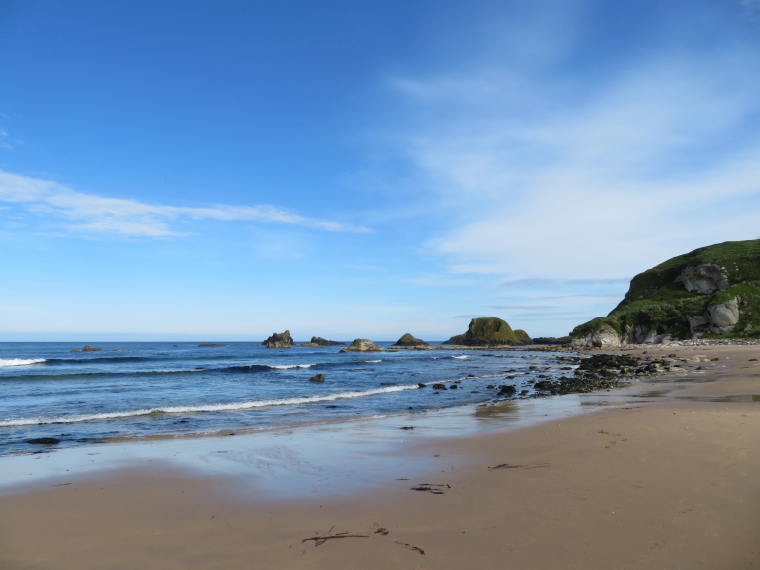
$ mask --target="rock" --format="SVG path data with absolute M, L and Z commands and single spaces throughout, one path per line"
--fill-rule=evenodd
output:
M 266 340 L 261 344 L 269 348 L 289 348 L 293 345 L 293 340 L 288 329 L 284 333 L 274 333 Z
M 52 437 L 43 437 L 41 438 L 37 438 L 26 440 L 26 443 L 31 444 L 49 445 L 61 443 L 60 439 Z
M 447 388 L 445 384 L 437 383 L 435 384 L 433 384 L 432 388 L 436 390 L 446 390 Z
M 335 341 L 327 340 L 321 337 L 313 336 L 309 342 L 300 345 L 300 346 L 307 347 L 329 346 L 338 345 L 345 345 L 346 343 Z
M 525 331 L 519 329 L 513 330 L 506 321 L 496 317 L 481 317 L 471 319 L 467 332 L 463 335 L 455 335 L 442 344 L 451 344 L 469 346 L 490 346 L 521 345 L 530 344 L 532 341 Z
M 309 382 L 317 382 L 321 383 L 325 381 L 325 375 L 323 374 L 317 374 L 315 375 L 309 379 Z
M 429 346 L 429 344 L 422 340 L 415 337 L 409 333 L 406 333 L 398 340 L 391 346 Z
M 68 352 L 74 353 L 78 353 L 81 351 L 78 349 L 72 349 Z
M 370 340 L 358 338 L 353 341 L 349 346 L 340 350 L 340 352 L 376 352 L 381 351 L 384 349 L 376 345 Z
M 682 284 L 687 291 L 702 294 L 712 294 L 719 291 L 723 291 L 729 287 L 728 277 L 723 273 L 721 266 L 715 264 L 700 264 L 684 268 L 675 280 L 676 283 Z
M 82 352 L 93 352 L 102 351 L 102 349 L 89 346 L 90 345 L 87 345 L 82 348 Z
M 515 386 L 511 385 L 500 385 L 499 388 L 498 396 L 504 396 L 513 395 L 517 392 Z
M 708 306 L 708 311 L 710 319 L 712 331 L 718 333 L 732 332 L 740 317 L 738 301 L 735 297 L 729 301 L 722 303 Z

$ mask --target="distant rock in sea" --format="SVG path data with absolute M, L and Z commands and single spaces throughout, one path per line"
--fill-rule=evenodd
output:
M 415 337 L 409 333 L 406 333 L 391 346 L 429 346 L 429 344 L 422 340 Z
M 526 345 L 532 342 L 530 336 L 523 330 L 519 329 L 513 330 L 507 322 L 497 317 L 480 317 L 471 319 L 467 332 L 461 335 L 455 335 L 442 344 L 469 346 Z
M 102 351 L 102 349 L 101 348 L 97 348 L 87 345 L 82 348 L 82 352 L 93 352 Z
M 288 329 L 284 333 L 274 333 L 266 340 L 261 344 L 269 348 L 289 348 L 293 345 L 293 340 Z
M 325 381 L 325 375 L 320 373 L 313 376 L 309 379 L 309 382 L 313 382 L 322 383 Z
M 359 338 L 354 340 L 349 346 L 340 350 L 340 352 L 374 352 L 383 351 L 383 348 L 376 345 L 370 340 L 364 339 Z
M 345 345 L 346 343 L 342 342 L 327 340 L 321 337 L 313 336 L 310 342 L 301 344 L 300 346 L 305 347 L 333 346 L 340 345 Z
M 571 333 L 572 345 L 582 347 L 613 347 L 631 344 L 661 343 L 702 337 L 731 339 L 760 337 L 760 239 L 713 244 L 670 259 L 634 277 L 623 300 L 607 317 L 599 317 L 578 326 Z

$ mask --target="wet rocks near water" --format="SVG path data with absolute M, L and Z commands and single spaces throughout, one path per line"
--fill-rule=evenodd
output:
M 26 440 L 26 443 L 30 444 L 43 445 L 51 445 L 60 443 L 62 440 L 52 437 L 40 437 L 42 438 L 37 438 Z
M 325 375 L 320 373 L 315 375 L 309 379 L 309 382 L 314 382 L 321 383 L 325 381 Z
M 358 338 L 353 341 L 349 346 L 340 350 L 340 352 L 376 352 L 383 351 L 383 348 L 376 345 L 370 340 Z
M 261 344 L 269 348 L 289 348 L 293 345 L 293 340 L 288 329 L 282 333 L 274 333 L 267 339 Z
M 432 387 L 435 390 L 446 390 L 447 388 L 445 384 L 439 383 L 435 383 L 437 384 L 433 384 Z

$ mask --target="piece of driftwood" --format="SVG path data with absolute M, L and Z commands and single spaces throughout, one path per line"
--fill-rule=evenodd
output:
M 524 465 L 504 463 L 505 464 L 500 464 L 493 467 L 488 468 L 492 471 L 498 469 L 529 469 L 545 467 L 549 467 L 549 464 L 547 463 L 532 465 Z
M 366 535 L 362 535 L 343 533 L 338 533 L 340 534 L 321 536 L 317 536 L 304 539 L 301 540 L 301 544 L 307 541 L 315 541 L 315 547 L 325 543 L 328 540 L 334 539 L 351 538 L 370 538 Z

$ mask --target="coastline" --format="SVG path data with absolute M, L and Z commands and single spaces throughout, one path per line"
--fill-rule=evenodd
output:
M 266 568 L 455 568 L 469 567 L 578 568 L 626 568 L 757 567 L 755 540 L 760 518 L 754 507 L 760 484 L 754 476 L 760 468 L 759 415 L 755 397 L 760 400 L 760 364 L 748 360 L 760 356 L 760 348 L 746 345 L 652 346 L 622 350 L 660 357 L 673 353 L 688 360 L 683 370 L 638 383 L 652 394 L 669 382 L 679 385 L 666 397 L 631 397 L 631 403 L 583 414 L 557 414 L 542 423 L 514 428 L 507 422 L 462 435 L 455 421 L 448 424 L 409 416 L 319 430 L 324 444 L 318 451 L 335 460 L 298 465 L 299 451 L 312 446 L 308 438 L 291 444 L 272 442 L 281 462 L 296 462 L 277 494 L 264 483 L 265 469 L 257 477 L 246 471 L 189 468 L 166 460 L 139 464 L 126 458 L 122 467 L 68 476 L 58 484 L 48 476 L 0 496 L 4 516 L 0 528 L 0 564 L 4 568 L 223 568 L 251 566 Z M 269 479 L 282 479 L 274 467 Z M 604 401 L 606 395 L 581 397 Z M 296 489 L 298 480 L 312 483 Z M 339 533 L 360 536 L 338 539 Z M 331 463 L 341 469 L 318 468 Z

